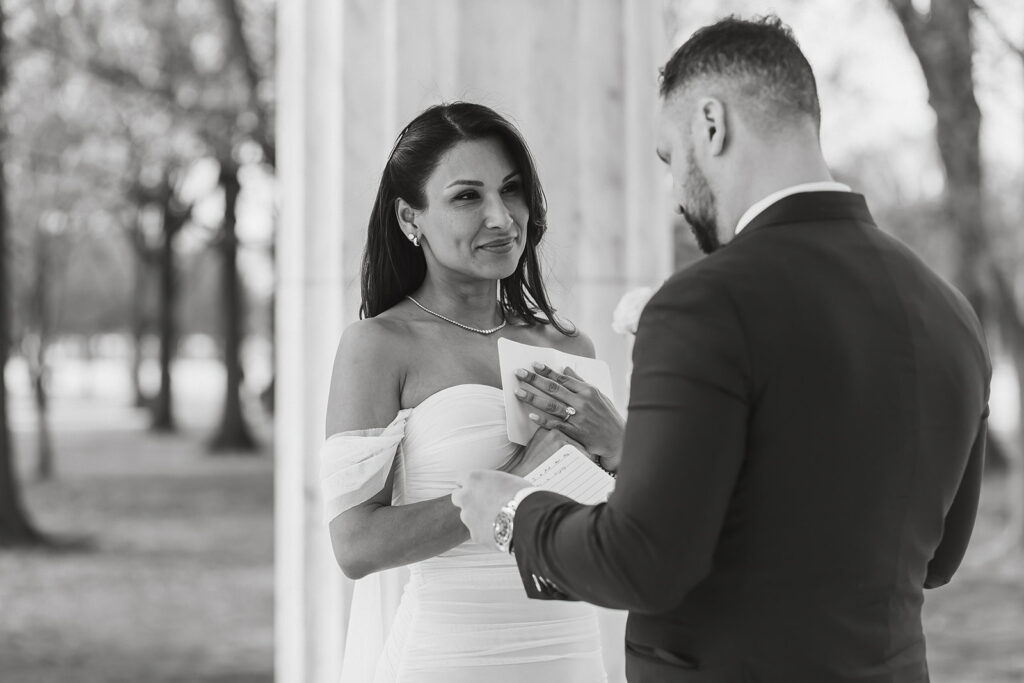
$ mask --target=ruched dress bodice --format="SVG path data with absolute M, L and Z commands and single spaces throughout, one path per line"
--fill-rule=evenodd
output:
M 483 384 L 460 384 L 439 391 L 427 397 L 416 408 L 407 410 L 404 436 L 393 498 L 394 504 L 409 504 L 448 495 L 453 490 L 456 476 L 469 470 L 498 468 L 514 454 L 518 446 L 507 439 L 504 403 L 499 389 Z
M 392 498 L 394 505 L 410 504 L 449 495 L 455 489 L 455 478 L 465 472 L 482 469 L 497 469 L 514 455 L 518 446 L 507 439 L 504 405 L 500 391 L 488 385 L 463 384 L 447 388 L 431 395 L 408 413 L 397 469 Z M 436 557 L 418 563 L 410 568 L 514 565 L 514 559 L 471 542 L 466 542 Z
M 440 555 L 409 566 L 410 576 L 376 672 L 376 682 L 431 683 L 549 681 L 591 683 L 605 680 L 600 649 L 600 640 L 595 609 L 584 603 L 528 600 L 513 557 L 468 541 Z M 462 384 L 439 391 L 404 413 L 404 436 L 398 450 L 392 504 L 404 505 L 450 495 L 457 475 L 473 470 L 499 468 L 519 448 L 507 439 L 502 391 L 486 385 Z

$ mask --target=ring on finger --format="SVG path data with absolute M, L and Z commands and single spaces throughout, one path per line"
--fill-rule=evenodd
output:
M 567 405 L 565 408 L 564 413 L 563 422 L 568 422 L 571 417 L 578 413 L 577 412 L 576 409 L 571 406 Z

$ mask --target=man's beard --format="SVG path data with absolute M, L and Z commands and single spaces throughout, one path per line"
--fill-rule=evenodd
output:
M 680 206 L 679 211 L 687 221 L 699 248 L 705 254 L 710 254 L 719 249 L 721 245 L 717 232 L 717 212 L 715 198 L 705 177 L 698 167 L 692 149 L 687 153 L 687 168 L 689 192 L 691 199 L 687 207 Z

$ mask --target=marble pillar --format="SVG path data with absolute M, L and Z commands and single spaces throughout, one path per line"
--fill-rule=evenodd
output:
M 341 88 L 322 88 L 323 83 L 340 84 L 342 61 L 336 34 L 341 28 L 339 9 L 332 3 L 296 0 L 278 7 L 278 161 L 281 210 L 277 236 L 277 361 L 275 435 L 275 676 L 278 681 L 326 681 L 339 662 L 324 642 L 341 630 L 341 611 L 318 608 L 318 604 L 341 602 L 341 590 L 316 507 L 316 451 L 324 435 L 324 375 L 330 371 L 331 346 L 341 325 L 340 295 L 342 290 L 336 259 L 340 251 L 340 232 L 308 229 L 339 218 L 340 206 L 334 188 L 340 181 L 344 170 L 337 118 L 341 116 Z

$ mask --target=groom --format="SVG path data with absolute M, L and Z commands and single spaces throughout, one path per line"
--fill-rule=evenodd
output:
M 475 540 L 495 547 L 495 521 L 500 512 L 528 594 L 539 599 L 574 599 L 631 611 L 625 636 L 629 681 L 884 683 L 928 681 L 921 613 L 923 590 L 947 584 L 961 561 L 974 523 L 984 456 L 990 365 L 978 320 L 963 297 L 928 268 L 910 249 L 877 227 L 862 196 L 833 181 L 819 148 L 820 113 L 813 73 L 787 27 L 774 18 L 749 22 L 730 17 L 696 32 L 665 64 L 661 86 L 663 124 L 658 153 L 672 170 L 675 196 L 707 257 L 672 277 L 651 299 L 641 318 L 636 340 L 628 418 L 616 488 L 606 505 L 583 506 L 555 493 L 527 489 L 525 480 L 499 472 L 474 472 L 463 479 L 453 498 Z

